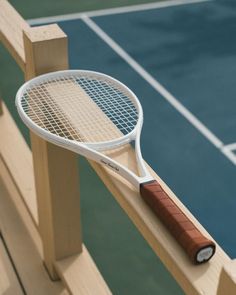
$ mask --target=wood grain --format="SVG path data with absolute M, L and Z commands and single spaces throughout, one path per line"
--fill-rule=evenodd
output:
M 44 295 L 44 294 L 63 295 L 69 295 L 60 281 L 53 282 L 49 277 L 47 272 L 42 263 L 43 253 L 41 239 L 37 230 L 23 202 L 19 192 L 12 179 L 0 157 L 0 230 L 6 239 L 9 250 L 16 266 L 27 294 Z M 93 294 L 94 290 L 98 290 L 100 294 L 111 294 L 105 282 L 95 264 L 89 254 L 84 244 L 82 254 L 73 256 L 56 262 L 57 271 L 68 289 L 70 294 L 89 295 Z M 4 179 L 4 185 L 2 181 Z
M 222 266 L 231 260 L 216 242 L 216 253 L 210 262 L 203 265 L 196 266 L 192 265 L 184 252 L 160 221 L 151 211 L 141 198 L 138 192 L 128 183 L 118 175 L 111 171 L 94 162 L 89 162 L 120 205 L 129 217 L 163 263 L 182 288 L 186 294 L 197 295 L 207 294 L 208 295 L 215 295 L 217 291 L 217 286 Z M 149 166 L 147 166 L 153 176 L 162 186 L 181 209 L 204 234 L 211 239 L 212 239 L 206 231 L 168 187 Z M 123 163 L 126 164 L 126 159 L 132 157 L 134 152 L 131 146 L 126 152 L 129 156 L 123 158 Z
M 68 68 L 68 60 L 67 37 L 63 31 L 55 24 L 45 26 L 40 26 L 32 28 L 23 32 L 23 37 L 25 50 L 26 66 L 24 74 L 25 74 L 25 80 L 28 80 L 36 76 L 49 72 L 60 70 L 64 70 Z
M 13 295 L 11 294 L 18 295 L 23 295 L 23 292 L 11 262 L 1 238 L 0 236 L 0 286 L 0 294 L 9 295 Z
M 29 25 L 24 20 L 9 3 L 5 0 L 0 0 L 0 39 L 21 68 L 24 72 L 25 68 L 25 55 L 23 41 L 23 30 L 26 31 L 29 29 Z
M 224 266 L 222 269 L 219 281 L 219 283 L 217 291 L 217 295 L 235 295 L 236 293 L 236 260 L 233 260 L 224 265 Z
M 95 293 L 101 295 L 110 295 L 112 294 L 105 282 L 103 278 L 97 270 L 96 266 L 91 257 L 89 253 L 85 247 L 83 247 L 83 252 L 79 255 L 75 255 L 65 259 L 56 262 L 55 266 L 62 279 L 65 283 L 67 287 L 71 294 L 76 295 L 94 295 Z
M 14 180 L 22 198 L 26 205 L 31 215 L 35 225 L 38 225 L 38 216 L 36 198 L 34 178 L 32 171 L 33 167 L 32 160 L 32 156 L 29 148 L 19 130 L 15 122 L 12 118 L 7 108 L 3 102 L 3 114 L 0 118 L 0 153 L 3 160 L 8 168 L 9 172 Z
M 45 263 L 50 274 L 53 279 L 59 279 L 54 267 L 54 263 L 57 259 L 61 259 L 82 252 L 82 243 L 80 217 L 80 208 L 78 184 L 77 159 L 75 154 L 71 152 L 48 143 L 31 132 L 31 144 L 33 157 L 36 192 L 38 203 L 39 227 L 40 233 L 43 241 L 44 257 Z M 26 62 L 25 79 L 27 80 L 31 78 L 44 73 L 68 68 L 68 59 L 67 38 L 63 31 L 56 25 L 50 25 L 32 28 L 23 34 Z
M 4 163 L 0 157 L 0 229 L 17 270 L 27 294 L 42 295 L 48 294 L 57 295 L 69 295 L 61 282 L 53 282 L 49 277 L 45 267 L 42 262 L 42 247 L 40 238 L 36 229 L 20 197 L 19 192 L 12 179 Z

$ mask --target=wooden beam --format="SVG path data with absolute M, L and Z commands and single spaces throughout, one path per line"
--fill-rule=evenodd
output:
M 24 294 L 21 287 L 16 274 L 14 270 L 13 266 L 7 253 L 7 251 L 3 242 L 0 235 L 0 275 L 1 273 L 0 280 L 0 294 L 9 295 L 13 294 L 16 295 L 22 295 Z
M 236 293 L 236 260 L 233 260 L 223 266 L 220 277 L 217 291 L 217 295 L 235 295 Z
M 25 57 L 23 41 L 23 30 L 26 31 L 30 28 L 26 21 L 22 18 L 14 8 L 5 0 L 0 0 L 0 39 L 13 57 L 24 72 L 25 68 Z
M 26 205 L 29 211 L 36 226 L 38 226 L 38 216 L 36 198 L 34 178 L 33 172 L 32 156 L 29 148 L 9 112 L 7 108 L 3 102 L 2 104 L 3 110 L 3 114 L 0 118 L 0 154 L 9 172 L 14 180 L 22 198 Z
M 44 260 L 50 272 L 53 272 L 53 263 L 57 260 L 82 252 L 81 246 L 80 211 L 80 201 L 78 187 L 74 185 L 78 183 L 77 163 L 75 154 L 46 142 L 40 138 L 31 134 L 31 141 L 34 154 L 33 154 L 35 169 L 34 168 L 37 189 L 39 214 L 39 227 L 44 247 Z
M 215 256 L 207 263 L 197 266 L 191 264 L 184 252 L 168 231 L 152 212 L 132 186 L 114 172 L 113 172 L 90 160 L 91 165 L 105 184 L 117 201 L 127 214 L 140 232 L 166 267 L 182 288 L 186 294 L 197 295 L 207 294 L 208 295 L 215 295 L 217 291 L 217 286 L 222 266 L 231 260 L 218 244 Z M 158 180 L 171 197 L 183 211 L 206 236 L 210 237 L 206 231 L 162 180 L 158 177 L 156 173 L 148 166 L 154 178 Z M 134 167 L 134 152 L 131 146 L 126 149 L 125 155 L 114 154 L 114 158 L 127 165 L 131 168 Z
M 42 265 L 43 253 L 41 239 L 23 202 L 19 192 L 12 179 L 4 163 L 0 159 L 0 230 L 4 236 L 10 252 L 18 272 L 27 294 L 43 295 L 45 294 L 68 295 L 68 293 L 64 288 L 60 281 L 52 282 L 47 274 L 46 270 Z M 70 294 L 87 295 L 94 294 L 95 289 L 97 295 L 107 295 L 111 293 L 95 264 L 89 254 L 85 246 L 83 244 L 83 253 L 56 262 L 56 269 L 68 289 Z M 1 275 L 0 277 L 0 285 L 1 283 Z M 4 185 L 2 181 L 4 179 Z
M 43 242 L 45 263 L 52 278 L 57 280 L 58 276 L 54 268 L 54 261 L 76 254 L 81 253 L 82 249 L 80 215 L 80 208 L 78 184 L 77 159 L 75 154 L 51 144 L 31 133 L 31 144 L 33 156 L 34 167 L 36 188 L 38 203 L 39 225 L 40 232 Z M 25 80 L 44 73 L 68 68 L 67 37 L 57 25 L 50 25 L 48 26 L 36 27 L 24 32 L 24 40 L 26 63 Z
M 55 265 L 56 268 L 61 277 L 71 294 L 76 295 L 94 295 L 96 289 L 96 294 L 103 295 L 110 295 L 112 294 L 105 282 L 103 278 L 97 271 L 96 266 L 91 257 L 89 253 L 85 247 L 83 247 L 83 252 L 79 255 L 75 255 L 65 259 L 56 262 Z
M 25 49 L 26 63 L 25 76 L 25 80 L 28 80 L 34 77 L 44 73 L 49 72 L 68 69 L 68 56 L 67 41 L 67 37 L 63 31 L 57 25 L 53 24 L 52 25 L 35 27 L 23 32 L 23 37 Z
M 0 157 L 0 230 L 5 241 L 25 290 L 26 294 L 45 295 L 45 294 L 52 295 L 68 295 L 68 293 L 61 282 L 52 282 L 42 262 L 42 247 L 39 235 L 19 195 L 19 192 L 12 179 L 4 163 Z

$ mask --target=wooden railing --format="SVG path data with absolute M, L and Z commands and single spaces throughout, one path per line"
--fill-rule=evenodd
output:
M 67 294 L 68 290 L 71 294 L 95 294 L 111 294 L 111 293 L 84 245 L 81 236 L 79 189 L 76 154 L 55 146 L 31 133 L 31 140 L 32 154 L 19 131 L 5 105 L 0 102 L 0 174 L 7 198 L 0 198 L 0 208 L 8 208 L 0 211 L 0 230 L 6 241 L 16 266 L 19 265 L 19 275 L 25 283 L 26 293 L 33 294 L 32 288 L 33 283 L 40 291 L 36 294 Z M 173 239 L 161 223 L 143 203 L 138 193 L 123 179 L 111 171 L 91 161 L 90 163 L 111 193 L 130 218 L 151 247 L 187 294 L 224 295 L 227 289 L 227 295 L 236 294 L 235 264 L 218 245 L 216 253 L 212 260 L 205 265 L 195 266 L 191 265 L 180 247 Z M 68 68 L 67 37 L 57 25 L 50 25 L 31 28 L 6 0 L 0 0 L 0 39 L 23 71 L 26 80 L 43 73 Z M 200 230 L 208 236 L 206 231 L 148 165 L 147 165 L 154 177 L 161 182 L 164 188 Z M 114 158 L 134 169 L 134 152 L 132 147 L 126 147 L 123 154 L 114 154 Z M 29 267 L 22 257 L 16 244 L 25 242 L 25 250 L 33 260 L 35 274 L 29 275 Z M 39 260 L 43 260 L 50 275 L 39 275 Z M 14 225 L 22 235 L 15 235 Z M 53 280 L 61 279 L 64 283 L 51 281 L 49 277 Z M 32 275 L 33 279 L 29 280 Z

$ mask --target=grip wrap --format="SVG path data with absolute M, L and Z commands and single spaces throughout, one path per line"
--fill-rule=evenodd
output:
M 199 264 L 207 261 L 214 255 L 215 251 L 215 243 L 204 236 L 197 228 L 193 223 L 182 211 L 168 195 L 162 188 L 160 184 L 155 180 L 150 182 L 141 184 L 140 187 L 140 193 L 143 199 L 149 206 L 155 214 L 162 222 L 168 229 L 173 236 L 183 248 L 190 259 L 194 264 Z M 210 253 L 207 256 L 200 259 L 201 255 L 204 255 L 204 249 Z

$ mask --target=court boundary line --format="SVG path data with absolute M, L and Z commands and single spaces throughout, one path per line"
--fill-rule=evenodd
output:
M 226 157 L 230 158 L 232 162 L 236 165 L 236 142 L 229 144 L 223 146 L 222 151 L 224 153 Z
M 41 25 L 47 23 L 51 23 L 65 21 L 80 19 L 82 19 L 84 15 L 91 17 L 105 16 L 109 15 L 127 13 L 150 10 L 154 9 L 158 9 L 176 6 L 194 4 L 208 2 L 213 1 L 215 0 L 169 0 L 165 1 L 155 2 L 127 6 L 112 8 L 97 10 L 81 12 L 54 16 L 44 17 L 29 19 L 27 21 L 29 25 Z
M 86 14 L 82 18 L 83 22 L 96 34 L 124 60 L 145 80 L 166 100 L 192 125 L 211 143 L 229 160 L 236 166 L 236 157 L 231 148 L 227 148 L 227 145 L 224 145 L 222 141 L 209 129 L 192 113 L 180 102 L 159 82 L 149 73 L 117 43 L 90 18 Z
M 117 43 L 94 22 L 91 19 L 91 17 L 104 16 L 115 14 L 129 13 L 134 12 L 165 8 L 182 5 L 187 5 L 214 1 L 216 0 L 166 0 L 168 1 L 155 2 L 151 3 L 134 5 L 98 10 L 77 13 L 31 19 L 26 21 L 31 25 L 41 25 L 45 23 L 49 23 L 81 19 L 92 30 L 123 59 L 165 99 L 193 126 L 227 158 L 236 166 L 236 154 L 233 152 L 235 144 L 230 144 L 226 145 L 192 113 L 182 104 L 162 85 L 138 63 Z

